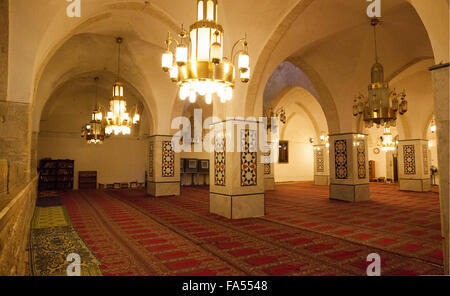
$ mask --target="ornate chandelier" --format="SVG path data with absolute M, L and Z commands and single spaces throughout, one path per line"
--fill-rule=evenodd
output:
M 382 150 L 385 151 L 394 151 L 395 149 L 396 144 L 393 140 L 393 136 L 390 128 L 385 128 L 384 131 L 383 139 L 382 144 Z
M 110 101 L 110 110 L 107 114 L 107 125 L 105 130 L 107 135 L 112 135 L 110 134 L 119 135 L 130 135 L 132 126 L 138 124 L 140 120 L 140 116 L 136 107 L 135 112 L 133 117 L 130 117 L 130 115 L 127 111 L 127 103 L 126 98 L 124 95 L 124 91 L 123 84 L 119 82 L 120 78 L 120 54 L 121 44 L 124 40 L 120 37 L 116 39 L 118 46 L 118 64 L 117 81 L 115 84 L 114 82 L 112 99 Z
M 361 94 L 355 98 L 353 109 L 353 114 L 355 117 L 363 114 L 363 118 L 365 122 L 365 126 L 368 128 L 372 127 L 373 125 L 385 127 L 396 126 L 397 112 L 401 115 L 405 114 L 407 111 L 407 104 L 405 91 L 398 94 L 394 91 L 390 91 L 388 83 L 384 79 L 384 70 L 382 65 L 378 61 L 376 31 L 376 27 L 380 22 L 376 17 L 370 21 L 374 29 L 375 51 L 375 57 L 376 61 L 371 70 L 371 83 L 369 84 L 368 97 L 367 99 Z
M 231 100 L 233 95 L 233 89 L 235 82 L 235 69 L 234 65 L 236 57 L 239 53 L 238 67 L 240 74 L 240 79 L 243 83 L 247 83 L 250 79 L 250 70 L 247 38 L 245 37 L 237 41 L 232 48 L 231 54 L 229 58 L 223 57 L 223 49 L 224 31 L 222 26 L 218 22 L 218 4 L 217 0 L 197 0 L 197 22 L 191 25 L 188 33 L 182 25 L 179 35 L 180 42 L 170 36 L 170 32 L 166 41 L 167 50 L 162 56 L 162 68 L 164 72 L 169 72 L 171 80 L 176 83 L 180 88 L 179 95 L 181 100 L 185 100 L 189 97 L 190 102 L 193 103 L 197 100 L 197 95 L 204 96 L 207 104 L 211 104 L 215 93 L 219 97 L 221 102 L 224 103 Z M 171 44 L 176 44 L 175 55 L 171 50 Z M 234 51 L 241 43 L 242 49 L 236 52 Z
M 95 106 L 92 112 L 91 121 L 82 128 L 82 132 L 81 136 L 85 138 L 88 144 L 103 144 L 105 137 L 105 127 L 103 119 L 103 115 L 101 111 L 100 112 L 100 107 L 98 103 L 98 83 L 99 77 L 94 78 L 96 85 L 96 93 Z

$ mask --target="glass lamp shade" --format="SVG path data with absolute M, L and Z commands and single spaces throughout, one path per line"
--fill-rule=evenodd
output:
M 103 120 L 103 116 L 102 112 L 101 112 L 97 109 L 95 109 L 92 114 L 92 121 L 101 122 Z
M 140 121 L 140 114 L 136 113 L 133 118 L 133 124 L 135 124 L 135 125 L 139 123 Z
M 174 82 L 178 82 L 179 78 L 179 70 L 178 66 L 174 65 L 176 66 L 173 66 L 170 70 L 170 77 L 173 83 Z
M 179 95 L 181 100 L 184 101 L 188 97 L 190 93 L 189 92 L 189 88 L 187 86 L 183 84 L 180 89 Z
M 408 109 L 408 104 L 406 100 L 403 99 L 405 98 L 403 98 L 401 103 L 399 107 L 399 113 L 402 115 L 406 113 Z
M 233 91 L 232 87 L 228 86 L 225 89 L 225 101 L 231 101 L 233 96 Z
M 241 82 L 246 83 L 248 83 L 250 79 L 250 68 L 248 68 L 247 71 L 243 72 L 241 72 L 240 76 Z
M 213 94 L 210 93 L 206 94 L 205 100 L 206 104 L 210 105 L 212 102 L 212 95 Z
M 431 122 L 430 131 L 433 133 L 435 133 L 437 129 L 437 127 L 434 121 L 434 119 L 432 123 Z
M 178 66 L 183 66 L 187 63 L 188 59 L 188 49 L 186 45 L 180 44 L 176 49 L 176 61 Z
M 164 72 L 168 72 L 171 68 L 173 64 L 173 53 L 170 51 L 166 51 L 162 56 L 162 68 Z
M 222 50 L 221 46 L 218 42 L 214 42 L 216 43 L 212 44 L 211 51 L 212 63 L 217 64 L 219 64 L 222 60 Z
M 113 87 L 113 97 L 123 97 L 124 95 L 124 90 L 123 86 L 120 82 L 116 82 Z
M 241 71 L 243 73 L 249 70 L 249 65 L 250 61 L 249 56 L 247 53 L 241 53 L 239 56 L 239 60 L 238 65 L 239 71 Z
M 353 106 L 353 114 L 354 116 L 358 116 L 359 115 L 358 110 L 358 106 L 356 102 L 355 103 Z
M 395 144 L 393 140 L 393 136 L 391 132 L 390 128 L 385 128 L 383 137 L 382 148 L 383 151 L 394 151 L 395 149 Z

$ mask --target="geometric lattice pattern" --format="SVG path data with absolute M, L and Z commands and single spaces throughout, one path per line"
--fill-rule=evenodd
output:
M 241 131 L 241 159 L 241 186 L 256 186 L 257 184 L 257 130 L 252 130 L 246 129 Z
M 361 179 L 365 179 L 367 175 L 366 171 L 366 156 L 365 151 L 366 153 L 365 145 L 365 141 L 361 141 L 360 143 L 359 141 L 359 145 L 357 148 L 357 158 L 358 178 Z
M 428 146 L 429 145 L 425 144 L 423 146 L 423 158 L 424 174 L 427 175 L 431 172 L 429 172 L 429 167 L 428 150 Z
M 225 186 L 226 184 L 226 142 L 225 137 L 221 136 L 216 136 L 215 139 L 215 144 L 214 159 L 215 165 L 214 163 L 215 171 L 215 185 L 220 186 Z
M 336 140 L 335 143 L 335 171 L 336 179 L 347 179 L 348 177 L 348 167 L 347 146 L 347 141 L 345 140 Z
M 149 147 L 149 163 L 148 172 L 149 178 L 153 178 L 154 177 L 153 170 L 154 172 L 153 163 L 153 159 L 154 143 L 152 142 L 150 142 Z
M 173 149 L 171 141 L 163 141 L 162 144 L 162 176 L 165 177 L 174 177 L 175 175 L 175 153 Z
M 270 175 L 271 173 L 271 152 L 265 152 L 267 153 L 263 153 L 263 161 L 262 161 L 264 164 L 264 174 L 266 175 Z
M 404 163 L 404 174 L 407 175 L 415 175 L 416 173 L 415 151 L 415 146 L 413 145 L 405 145 L 404 147 L 403 145 Z
M 316 171 L 319 173 L 323 173 L 325 169 L 324 164 L 324 154 L 322 149 L 320 149 L 315 151 L 316 167 Z

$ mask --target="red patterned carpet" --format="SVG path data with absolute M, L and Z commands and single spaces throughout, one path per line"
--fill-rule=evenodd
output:
M 297 183 L 288 185 L 278 185 L 276 191 L 266 193 L 266 204 L 267 214 L 265 218 L 239 220 L 232 221 L 209 213 L 209 191 L 205 188 L 183 188 L 181 197 L 150 198 L 141 190 L 124 190 L 73 192 L 64 193 L 62 199 L 78 232 L 102 263 L 100 267 L 103 275 L 317 275 L 365 275 L 367 254 L 378 253 L 382 260 L 382 275 L 428 275 L 443 274 L 440 230 L 439 198 L 437 193 L 418 193 L 400 192 L 395 185 L 371 184 L 372 201 L 355 204 L 328 200 L 328 187 L 315 186 L 311 183 Z

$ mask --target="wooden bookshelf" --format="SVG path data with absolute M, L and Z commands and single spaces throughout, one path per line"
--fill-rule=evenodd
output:
M 39 191 L 56 190 L 73 190 L 74 172 L 74 160 L 63 160 L 41 159 L 39 165 Z
M 97 189 L 97 171 L 79 171 L 78 183 L 78 187 L 80 190 L 87 189 Z

